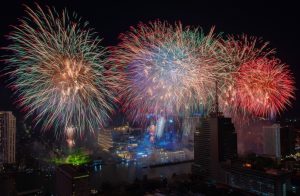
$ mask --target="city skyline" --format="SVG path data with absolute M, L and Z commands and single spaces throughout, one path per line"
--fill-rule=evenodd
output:
M 0 9 L 0 194 L 9 195 L 126 195 L 252 195 L 293 196 L 300 194 L 300 97 L 299 38 L 300 32 L 298 26 L 300 15 L 294 2 L 213 2 L 189 1 L 157 2 L 153 1 L 139 2 L 48 0 L 36 2 L 25 0 L 6 1 Z
M 210 12 L 208 10 L 195 16 L 196 10 L 191 8 L 193 3 L 189 4 L 183 4 L 181 10 L 179 4 L 173 4 L 174 8 L 164 12 L 160 9 L 167 7 L 169 4 L 162 4 L 158 11 L 152 12 L 151 6 L 145 10 L 144 18 L 140 19 L 139 15 L 133 13 L 138 12 L 144 7 L 141 4 L 141 9 L 134 9 L 129 4 L 125 4 L 125 8 L 132 9 L 135 11 L 126 16 L 128 20 L 123 19 L 122 25 L 118 19 L 123 16 L 125 9 L 114 15 L 106 10 L 100 13 L 96 12 L 92 15 L 94 20 L 97 18 L 97 22 L 90 20 L 90 26 L 95 28 L 103 39 L 103 45 L 108 46 L 115 45 L 118 41 L 118 34 L 128 30 L 130 26 L 134 26 L 141 22 L 145 22 L 158 19 L 166 20 L 170 22 L 181 21 L 184 25 L 199 26 L 203 27 L 206 33 L 211 26 L 216 26 L 216 33 L 223 32 L 225 35 L 230 34 L 237 34 L 246 33 L 252 36 L 262 37 L 266 41 L 270 41 L 271 48 L 275 48 L 278 52 L 277 56 L 289 65 L 294 76 L 297 90 L 298 83 L 297 60 L 296 55 L 297 47 L 293 47 L 298 40 L 293 41 L 291 36 L 283 36 L 287 31 L 283 28 L 278 28 L 277 23 L 273 20 L 268 20 L 272 16 L 276 16 L 276 11 L 282 7 L 282 11 L 288 10 L 284 7 L 288 8 L 292 5 L 286 4 L 282 6 L 277 4 L 270 4 L 266 3 L 259 6 L 254 4 L 247 6 L 240 4 L 235 4 L 233 7 L 230 3 L 224 6 L 229 10 L 237 10 L 241 16 L 240 20 L 232 20 L 233 15 L 238 14 L 231 11 L 225 15 L 220 9 L 220 5 L 215 5 L 203 4 L 204 7 L 215 7 L 214 11 Z M 3 42 L 8 43 L 5 37 L 10 31 L 9 25 L 17 24 L 17 18 L 22 18 L 24 7 L 19 3 L 8 4 L 15 12 L 4 13 L 5 11 L 2 12 L 5 18 L 9 17 L 9 20 L 1 21 L 1 26 L 3 30 Z M 5 77 L 1 77 L 1 100 L 0 109 L 5 110 L 13 110 L 17 116 L 23 117 L 25 115 L 12 102 L 13 98 L 12 91 L 6 88 L 7 83 Z M 68 10 L 77 12 L 83 19 L 91 19 L 86 10 L 90 9 L 89 5 L 85 5 L 81 8 L 76 7 L 79 3 L 74 2 L 74 4 L 66 5 L 66 3 L 54 2 L 43 2 L 41 6 L 45 5 L 54 6 L 58 9 L 68 8 Z M 296 90 L 295 100 L 292 100 L 292 105 L 282 112 L 282 115 L 277 115 L 280 117 L 297 117 L 296 111 L 299 106 L 296 101 L 299 92 Z M 285 25 L 292 23 L 296 18 L 296 12 L 287 12 L 278 21 Z M 104 20 L 102 16 L 107 16 L 117 23 L 112 26 L 108 19 Z M 110 9 L 113 5 L 111 4 L 102 4 Z M 256 14 L 251 12 L 251 8 L 257 8 Z M 286 42 L 281 42 L 283 37 L 291 40 Z M 190 7 L 191 14 L 184 14 Z M 267 33 L 276 28 L 277 29 L 273 34 Z M 245 19 L 245 23 L 250 23 L 247 25 L 241 22 L 242 19 Z M 7 53 L 1 50 L 1 56 Z M 112 116 L 112 122 L 118 116 Z M 260 27 L 265 23 L 266 27 Z M 241 10 L 246 10 L 242 14 Z M 206 15 L 214 17 L 204 17 Z M 117 110 L 116 114 L 121 114 Z M 27 3 L 29 6 L 34 4 Z M 120 6 L 115 9 L 119 10 Z M 288 50 L 284 50 L 287 46 Z M 292 53 L 286 51 L 294 51 Z M 22 2 L 26 4 L 26 1 Z M 297 29 L 293 33 L 296 33 Z

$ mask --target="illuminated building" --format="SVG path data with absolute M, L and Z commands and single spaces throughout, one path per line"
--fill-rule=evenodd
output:
M 153 153 L 155 157 L 155 163 L 159 164 L 164 163 L 178 162 L 185 161 L 186 159 L 186 155 L 184 151 L 183 150 L 173 151 L 161 150 L 157 150 L 153 152 Z
M 88 182 L 89 174 L 80 167 L 75 166 L 67 164 L 59 165 L 56 169 L 56 194 L 60 196 L 66 196 L 75 195 L 88 196 L 89 194 L 89 186 Z
M 190 143 L 182 145 L 179 130 L 175 128 L 179 127 L 173 119 L 173 117 L 166 118 L 165 127 L 162 136 L 159 138 L 156 137 L 156 122 L 151 122 L 143 128 L 133 128 L 126 125 L 112 128 L 111 127 L 110 131 L 106 130 L 101 130 L 98 139 L 98 143 L 104 151 L 108 151 L 118 159 L 116 160 L 121 160 L 124 162 L 132 162 L 141 165 L 146 166 L 172 162 L 180 162 L 188 160 L 193 160 L 193 143 L 190 142 L 192 141 L 186 140 Z M 155 140 L 151 140 L 152 136 L 157 138 Z M 193 137 L 188 137 L 192 139 L 193 142 Z
M 194 134 L 194 163 L 192 167 L 192 172 L 197 175 L 201 176 L 208 180 L 211 180 L 221 182 L 225 182 L 225 174 L 222 168 L 222 164 L 233 159 L 237 158 L 237 138 L 234 126 L 232 123 L 230 118 L 226 118 L 221 116 L 216 117 L 202 118 L 200 121 L 200 126 L 196 130 Z
M 128 132 L 130 128 L 128 123 L 125 124 L 125 125 L 117 127 L 114 128 L 115 131 L 124 132 Z
M 9 163 L 7 164 L 15 163 L 15 157 L 16 137 L 16 119 L 12 113 L 13 112 L 5 111 L 0 111 L 0 145 L 1 149 L 0 156 L 0 162 L 3 163 Z
M 186 155 L 184 151 L 183 150 L 180 150 L 176 151 L 169 151 L 167 152 L 169 159 L 170 160 L 172 161 L 170 162 L 180 162 L 186 160 Z
M 102 150 L 107 151 L 108 151 L 113 147 L 113 143 L 112 132 L 109 130 L 104 130 L 106 129 L 99 131 L 98 139 L 98 143 Z
M 261 154 L 269 156 L 274 157 L 277 159 L 280 159 L 281 155 L 280 142 L 280 125 L 278 124 L 274 124 L 270 126 L 263 126 L 263 153 Z
M 130 160 L 132 159 L 132 154 L 128 151 L 117 151 L 116 154 L 117 156 L 123 159 Z

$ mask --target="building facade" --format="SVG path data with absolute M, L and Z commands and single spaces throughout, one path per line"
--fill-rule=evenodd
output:
M 16 119 L 12 112 L 8 111 L 0 111 L 0 151 L 1 149 L 0 156 L 0 161 L 1 163 L 10 164 L 15 163 L 16 140 Z
M 202 118 L 200 122 L 200 126 L 196 130 L 194 134 L 194 163 L 192 167 L 192 171 L 194 174 L 202 176 L 206 179 L 221 182 L 225 182 L 225 174 L 222 168 L 222 165 L 231 160 L 237 158 L 237 137 L 234 126 L 232 123 L 230 118 L 226 118 L 221 116 L 216 117 Z
M 98 135 L 98 144 L 103 151 L 105 151 L 109 152 L 111 148 L 112 148 L 114 144 L 112 134 L 112 132 L 113 131 L 104 129 L 100 131 Z
M 263 126 L 263 152 L 262 154 L 267 156 L 274 157 L 277 159 L 280 159 L 281 157 L 281 152 L 280 133 L 280 124 L 274 124 L 270 126 Z
M 75 195 L 86 196 L 90 195 L 89 192 L 89 185 L 88 181 L 89 177 L 88 173 L 80 167 L 66 164 L 62 165 L 61 165 L 56 168 L 56 194 L 60 196 L 68 196 Z
M 281 156 L 284 157 L 288 155 L 290 155 L 296 153 L 296 141 L 297 133 L 294 127 L 288 126 L 282 126 L 280 129 L 280 134 L 281 152 Z
M 240 166 L 232 166 L 226 169 L 226 183 L 230 186 L 250 192 L 258 195 L 269 196 L 285 196 L 290 185 L 290 179 L 291 173 L 287 172 L 277 171 L 260 171 L 248 168 L 244 168 Z

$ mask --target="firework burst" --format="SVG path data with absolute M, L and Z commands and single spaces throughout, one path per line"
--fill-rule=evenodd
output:
M 290 101 L 294 96 L 294 84 L 292 75 L 288 69 L 287 65 L 283 64 L 277 59 L 258 58 L 254 60 L 247 62 L 243 64 L 239 67 L 236 79 L 235 95 L 237 98 L 236 102 L 242 110 L 257 116 L 272 117 L 279 113 L 288 105 L 290 105 Z
M 170 25 L 166 22 L 155 21 L 147 24 L 140 23 L 137 28 L 131 27 L 130 31 L 120 35 L 121 42 L 117 47 L 113 48 L 113 54 L 111 60 L 119 67 L 124 68 L 124 87 L 121 93 L 124 109 L 131 118 L 135 119 L 148 113 L 161 114 L 177 114 L 183 111 L 189 111 L 196 105 L 205 104 L 207 98 L 211 91 L 211 87 L 214 83 L 215 76 L 213 75 L 214 65 L 212 55 L 212 51 L 216 45 L 212 29 L 208 35 L 204 35 L 203 32 L 197 29 L 183 28 L 181 24 Z
M 237 104 L 236 85 L 236 77 L 239 72 L 238 71 L 241 65 L 248 62 L 253 61 L 259 58 L 266 58 L 273 55 L 275 52 L 275 50 L 268 47 L 269 43 L 255 37 L 250 37 L 245 34 L 241 36 L 229 36 L 225 39 L 219 39 L 218 48 L 215 53 L 215 58 L 217 59 L 219 64 L 218 68 L 219 68 L 216 72 L 218 83 L 219 98 L 221 110 L 227 115 L 232 117 L 236 116 L 240 116 L 247 117 L 245 111 L 241 111 L 238 102 Z
M 45 11 L 37 5 L 36 11 L 26 7 L 27 17 L 21 20 L 19 25 L 14 27 L 14 31 L 10 34 L 9 39 L 13 43 L 6 48 L 14 53 L 6 59 L 11 67 L 11 85 L 19 99 L 17 103 L 26 113 L 26 117 L 32 116 L 36 125 L 40 124 L 44 130 L 51 128 L 58 130 L 64 130 L 68 127 L 73 127 L 80 132 L 87 130 L 92 131 L 101 127 L 104 123 L 108 116 L 108 112 L 112 110 L 111 102 L 112 95 L 107 87 L 114 87 L 114 77 L 108 77 L 105 67 L 106 62 L 103 57 L 106 53 L 105 49 L 99 46 L 100 40 L 91 29 L 87 28 L 87 23 L 82 23 L 75 14 L 69 15 L 66 10 L 60 14 L 50 7 Z
M 218 45 L 218 49 L 216 53 L 216 58 L 218 58 L 221 63 L 226 64 L 228 65 L 224 67 L 236 70 L 236 68 L 240 66 L 241 64 L 254 59 L 261 57 L 266 57 L 271 55 L 275 53 L 275 50 L 268 47 L 269 43 L 270 42 L 265 42 L 261 39 L 260 39 L 242 34 L 244 35 L 238 36 L 227 36 L 226 39 L 219 39 Z

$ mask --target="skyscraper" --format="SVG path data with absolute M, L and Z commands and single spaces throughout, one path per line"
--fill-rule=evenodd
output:
M 1 149 L 0 156 L 0 162 L 3 163 L 9 163 L 7 164 L 15 163 L 15 157 L 16 137 L 16 119 L 12 112 L 8 111 L 0 111 L 0 151 Z
M 211 180 L 223 182 L 225 179 L 225 175 L 222 169 L 222 164 L 237 157 L 237 138 L 234 126 L 232 123 L 230 118 L 226 118 L 222 116 L 215 116 L 217 117 L 202 118 L 200 122 L 200 126 L 196 130 L 194 136 L 194 164 L 192 168 L 193 173 L 197 174 Z
M 211 148 L 211 142 L 210 140 L 211 136 L 211 132 L 208 120 L 207 118 L 203 118 L 200 122 L 200 126 L 195 130 L 194 135 L 194 163 L 192 167 L 192 171 L 193 173 L 198 174 L 202 176 L 206 176 L 210 174 L 211 172 L 210 164 L 210 160 L 211 152 L 210 154 Z
M 280 134 L 280 125 L 278 124 L 274 124 L 270 126 L 264 126 L 263 129 L 263 154 L 269 156 L 279 159 L 280 159 L 281 155 Z
M 297 151 L 295 150 L 296 146 L 296 142 L 297 132 L 295 128 L 294 127 L 285 125 L 286 126 L 281 126 L 280 130 L 280 134 L 281 152 L 281 156 L 284 157 L 288 155 L 293 154 Z

